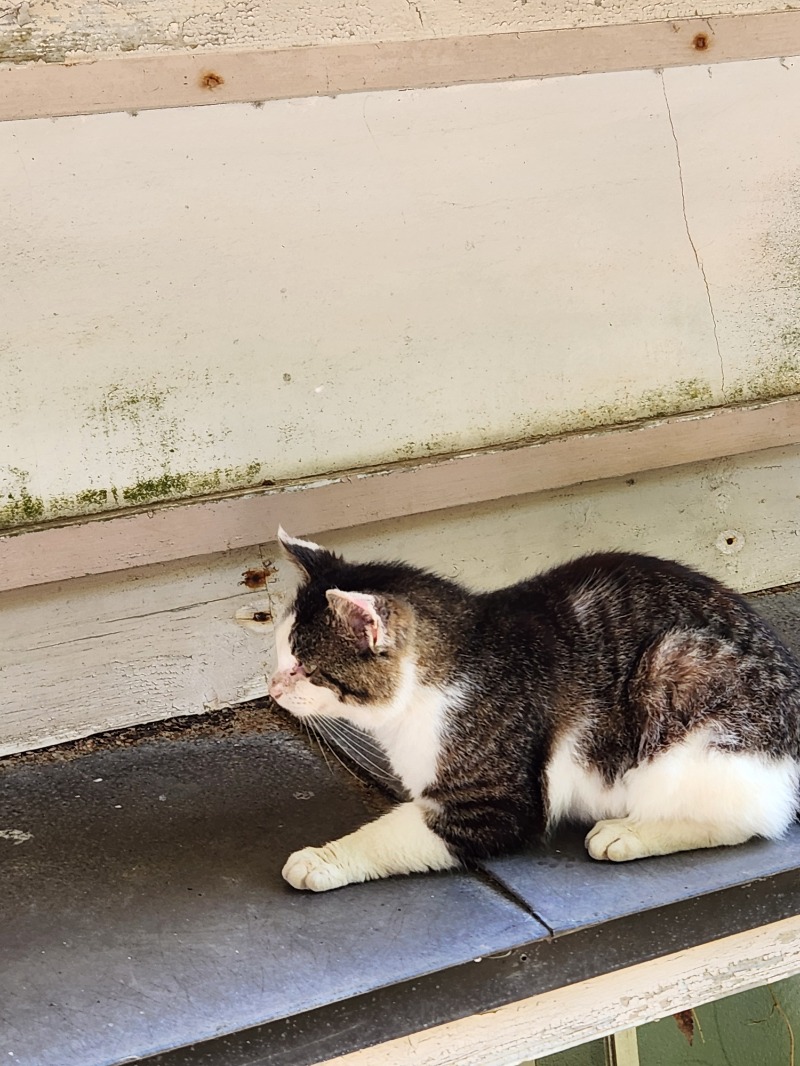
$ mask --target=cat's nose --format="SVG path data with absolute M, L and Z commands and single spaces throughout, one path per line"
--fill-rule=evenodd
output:
M 271 697 L 277 700 L 284 692 L 284 682 L 287 680 L 285 671 L 278 671 L 272 675 L 269 683 L 268 690 Z

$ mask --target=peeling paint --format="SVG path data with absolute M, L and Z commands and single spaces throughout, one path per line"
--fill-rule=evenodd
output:
M 154 53 L 242 48 L 282 48 L 338 42 L 419 40 L 428 38 L 575 28 L 720 15 L 720 4 L 710 0 L 700 2 L 654 3 L 649 0 L 630 0 L 626 3 L 576 3 L 572 0 L 541 0 L 537 4 L 508 0 L 494 0 L 490 4 L 462 3 L 440 4 L 403 0 L 342 0 L 334 5 L 299 5 L 291 0 L 262 4 L 246 0 L 211 10 L 199 0 L 181 0 L 177 5 L 158 1 L 137 4 L 39 0 L 9 5 L 10 19 L 0 24 L 0 60 L 11 63 L 61 63 L 74 59 L 137 52 Z M 772 0 L 726 0 L 725 14 L 754 14 L 776 10 Z M 711 38 L 702 33 L 694 37 L 693 50 L 707 50 Z M 798 9 L 798 2 L 780 5 L 785 10 Z

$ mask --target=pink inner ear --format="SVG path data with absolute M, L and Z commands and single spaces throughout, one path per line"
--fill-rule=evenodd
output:
M 338 615 L 358 638 L 363 639 L 371 649 L 384 645 L 386 641 L 386 633 L 385 626 L 376 608 L 375 599 L 372 595 L 349 592 L 331 588 L 326 594 L 329 602 Z

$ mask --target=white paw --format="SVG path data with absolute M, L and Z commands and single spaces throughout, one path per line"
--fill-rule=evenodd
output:
M 585 840 L 585 845 L 591 857 L 598 860 L 608 860 L 616 862 L 628 861 L 650 855 L 651 851 L 645 842 L 640 838 L 631 822 L 625 819 L 600 820 L 588 834 Z
M 344 869 L 334 861 L 327 848 L 315 848 L 309 847 L 293 853 L 283 867 L 282 875 L 285 880 L 296 889 L 322 892 L 341 887 L 350 881 Z

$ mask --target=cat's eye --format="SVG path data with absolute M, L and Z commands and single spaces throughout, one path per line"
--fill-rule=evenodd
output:
M 306 675 L 310 677 L 316 672 L 318 668 L 316 664 L 311 665 L 307 665 L 303 664 L 303 669 Z

